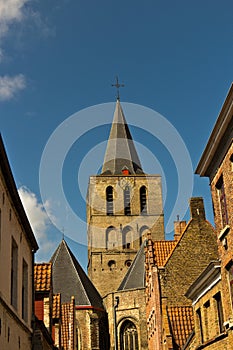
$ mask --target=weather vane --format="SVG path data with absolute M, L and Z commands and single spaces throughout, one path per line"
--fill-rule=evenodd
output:
M 124 84 L 120 84 L 118 78 L 118 76 L 116 76 L 116 83 L 111 85 L 114 87 L 116 87 L 117 91 L 117 100 L 120 100 L 120 96 L 119 91 L 120 87 L 124 87 L 125 85 Z

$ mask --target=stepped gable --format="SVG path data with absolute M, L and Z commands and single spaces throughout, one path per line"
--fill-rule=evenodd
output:
M 53 290 L 55 294 L 60 292 L 62 303 L 66 302 L 70 302 L 71 297 L 74 296 L 76 306 L 90 306 L 102 309 L 104 309 L 101 297 L 96 289 L 84 271 L 71 251 L 68 246 L 64 239 L 63 239 L 53 255 L 50 261 L 52 263 L 53 275 Z
M 144 288 L 145 286 L 145 260 L 144 243 L 143 243 L 134 259 L 132 264 L 127 272 L 118 289 L 118 291 L 128 290 L 133 289 Z
M 143 174 L 142 168 L 131 134 L 124 115 L 119 99 L 117 99 L 113 120 L 105 154 L 105 156 L 101 174 L 104 175 L 120 175 L 125 170 L 129 172 L 129 174 Z

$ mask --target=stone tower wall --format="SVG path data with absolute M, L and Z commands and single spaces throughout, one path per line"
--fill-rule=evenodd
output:
M 159 240 L 164 239 L 164 226 L 161 177 L 157 175 L 129 175 L 125 176 L 117 175 L 100 175 L 90 177 L 87 200 L 88 240 L 88 274 L 94 284 L 102 296 L 103 295 L 117 289 L 142 243 L 147 236 L 149 229 L 154 240 Z M 109 185 L 113 188 L 113 211 L 112 215 L 107 215 L 107 211 L 106 190 Z M 130 215 L 125 215 L 124 204 L 124 191 L 127 185 L 130 190 Z M 146 186 L 146 213 L 141 213 L 140 187 Z

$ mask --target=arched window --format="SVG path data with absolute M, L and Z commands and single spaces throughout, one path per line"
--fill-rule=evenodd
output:
M 145 186 L 142 186 L 140 189 L 140 211 L 142 215 L 148 214 L 147 213 L 147 191 Z
M 111 226 L 107 228 L 106 233 L 106 248 L 109 249 L 113 249 L 117 247 L 118 246 L 117 237 L 117 231 L 115 227 Z
M 139 349 L 138 342 L 138 335 L 136 327 L 133 322 L 132 322 L 128 320 L 122 324 L 120 332 L 120 350 L 137 350 Z
M 126 186 L 125 190 L 124 188 L 124 214 L 127 215 L 131 215 L 130 197 L 130 190 L 129 186 Z
M 110 269 L 110 270 L 115 268 L 116 266 L 116 261 L 114 260 L 110 260 L 108 263 L 108 265 Z
M 139 243 L 141 247 L 142 242 L 146 239 L 149 232 L 149 227 L 145 225 L 141 227 L 139 231 Z
M 106 209 L 107 215 L 113 215 L 113 188 L 112 186 L 108 186 L 106 189 Z
M 123 249 L 128 249 L 133 248 L 133 242 L 134 240 L 133 231 L 132 227 L 128 226 L 124 227 L 124 228 L 122 232 Z

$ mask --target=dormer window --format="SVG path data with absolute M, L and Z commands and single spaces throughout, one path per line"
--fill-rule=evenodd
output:
M 122 168 L 122 174 L 125 175 L 129 175 L 130 174 L 129 170 L 126 166 Z

